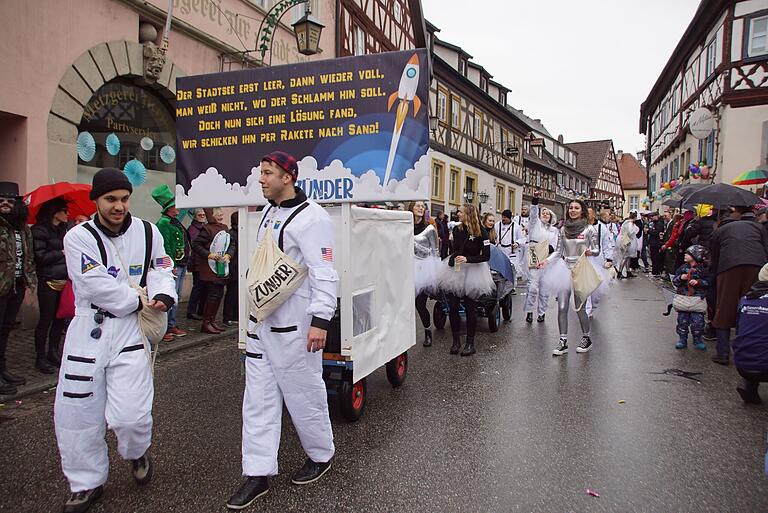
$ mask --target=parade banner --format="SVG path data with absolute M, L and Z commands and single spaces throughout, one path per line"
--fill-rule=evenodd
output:
M 299 168 L 298 184 L 310 199 L 323 203 L 423 200 L 429 198 L 428 125 L 428 75 L 426 50 L 402 51 L 281 66 L 178 78 L 176 119 L 178 148 L 176 198 L 177 207 L 247 206 L 265 204 L 259 182 L 261 157 L 277 149 L 297 157 Z

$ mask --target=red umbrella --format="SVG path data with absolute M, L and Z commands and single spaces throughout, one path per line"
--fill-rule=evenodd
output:
M 55 198 L 61 198 L 68 203 L 68 215 L 72 218 L 79 215 L 83 215 L 89 217 L 96 211 L 96 205 L 89 197 L 92 185 L 64 182 L 60 182 L 41 186 L 24 196 L 24 200 L 27 204 L 29 209 L 28 224 L 34 224 L 41 206 L 46 202 Z

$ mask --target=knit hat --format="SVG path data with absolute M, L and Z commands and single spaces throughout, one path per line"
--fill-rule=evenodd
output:
M 298 178 L 298 166 L 295 158 L 287 153 L 280 151 L 274 151 L 262 157 L 261 161 L 268 161 L 273 163 L 291 175 L 295 182 Z
M 175 196 L 167 184 L 162 184 L 154 189 L 151 193 L 153 198 L 161 207 L 163 214 L 170 208 L 175 206 Z
M 690 255 L 697 263 L 704 263 L 708 260 L 709 256 L 709 252 L 704 246 L 700 245 L 692 245 L 686 249 L 685 253 Z
M 14 182 L 2 181 L 0 184 L 0 197 L 7 197 L 18 198 L 20 197 L 18 184 Z
M 502 212 L 502 217 L 506 217 L 507 218 L 512 219 L 512 212 L 508 209 L 507 209 Z
M 768 263 L 763 266 L 759 272 L 758 276 L 758 280 L 761 281 L 768 281 Z
M 89 196 L 91 200 L 95 200 L 99 197 L 114 190 L 124 189 L 133 192 L 133 187 L 125 174 L 117 168 L 103 168 L 94 175 L 92 182 L 92 189 Z

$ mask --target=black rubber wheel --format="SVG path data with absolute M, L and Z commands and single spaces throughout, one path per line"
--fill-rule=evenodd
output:
M 498 331 L 500 316 L 499 305 L 494 305 L 488 312 L 488 320 L 489 332 L 494 333 Z
M 407 375 L 408 363 L 407 351 L 394 358 L 386 364 L 386 372 L 387 378 L 394 389 L 402 385 L 405 381 Z
M 501 302 L 501 311 L 503 318 L 507 321 L 511 320 L 512 316 L 512 305 L 511 296 L 507 295 Z
M 434 325 L 436 329 L 444 329 L 446 322 L 446 316 L 443 310 L 440 302 L 436 302 L 433 308 L 433 319 Z
M 366 379 L 364 378 L 356 383 L 352 383 L 352 375 L 350 372 L 341 383 L 338 388 L 337 398 L 340 413 L 348 422 L 356 422 L 362 415 L 366 403 L 367 393 Z

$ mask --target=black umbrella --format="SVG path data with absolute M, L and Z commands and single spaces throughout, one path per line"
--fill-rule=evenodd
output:
M 681 185 L 671 190 L 672 193 L 669 199 L 680 201 L 685 201 L 694 193 L 712 184 L 694 183 L 689 183 L 687 184 Z
M 731 185 L 723 183 L 719 183 L 704 187 L 690 195 L 685 202 L 684 206 L 688 207 L 692 207 L 698 204 L 710 204 L 719 210 L 730 206 L 750 206 L 761 203 L 760 198 L 750 191 Z

